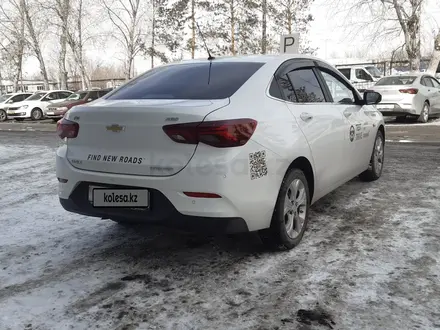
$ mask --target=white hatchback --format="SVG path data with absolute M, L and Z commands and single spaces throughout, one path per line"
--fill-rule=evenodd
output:
M 201 231 L 208 233 L 259 231 L 263 241 L 277 248 L 292 248 L 300 242 L 306 228 L 310 205 L 328 193 L 358 175 L 364 180 L 371 181 L 379 178 L 383 170 L 385 134 L 383 116 L 371 105 L 380 102 L 381 95 L 372 91 L 361 95 L 338 70 L 322 60 L 304 55 L 259 55 L 186 61 L 154 68 L 92 103 L 71 109 L 57 124 L 57 133 L 66 143 L 57 150 L 56 172 L 59 183 L 59 200 L 65 209 L 75 213 L 108 219 L 123 223 L 147 223 Z

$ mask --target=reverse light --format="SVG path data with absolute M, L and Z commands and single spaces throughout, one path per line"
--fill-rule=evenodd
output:
M 79 130 L 79 124 L 75 122 L 69 120 L 65 118 L 61 118 L 57 123 L 57 132 L 58 136 L 62 139 L 67 138 L 76 138 L 78 134 Z
M 409 88 L 407 89 L 399 89 L 400 94 L 401 93 L 410 94 L 414 95 L 418 93 L 418 89 L 414 88 Z
M 163 126 L 164 132 L 174 141 L 178 143 L 193 144 L 203 143 L 214 147 L 221 148 L 242 146 L 246 144 L 253 134 L 257 126 L 257 120 L 246 118 L 241 119 L 225 120 L 201 122 L 196 122 L 179 124 L 175 124 Z
M 186 196 L 196 198 L 221 198 L 221 196 L 217 194 L 213 193 L 194 192 L 183 192 Z

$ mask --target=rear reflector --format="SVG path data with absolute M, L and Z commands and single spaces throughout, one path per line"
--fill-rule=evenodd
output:
M 218 195 L 213 193 L 194 192 L 193 192 L 184 192 L 185 195 L 189 197 L 200 198 L 220 198 L 222 197 Z
M 414 88 L 409 88 L 407 89 L 400 89 L 399 92 L 401 93 L 412 94 L 416 94 L 418 93 L 418 89 Z
M 167 125 L 163 127 L 164 132 L 174 141 L 178 143 L 193 144 L 203 143 L 215 147 L 222 148 L 242 146 L 246 144 L 253 134 L 257 126 L 257 121 L 252 119 L 244 118 L 245 119 L 223 120 L 218 121 L 196 122 L 179 124 Z
M 67 138 L 76 138 L 78 134 L 79 130 L 79 124 L 75 122 L 62 118 L 57 123 L 57 132 L 58 136 L 62 139 Z

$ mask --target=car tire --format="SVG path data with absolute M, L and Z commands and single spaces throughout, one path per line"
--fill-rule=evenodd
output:
M 7 120 L 7 115 L 6 111 L 2 110 L 0 110 L 0 122 L 3 122 Z
M 358 176 L 362 181 L 369 182 L 374 181 L 380 178 L 383 170 L 384 156 L 385 151 L 384 150 L 385 143 L 383 133 L 378 129 L 375 140 L 372 153 L 370 160 L 369 168 Z
M 271 249 L 280 251 L 285 250 L 290 250 L 299 244 L 307 227 L 310 205 L 310 194 L 307 180 L 303 172 L 298 169 L 293 169 L 288 172 L 283 181 L 278 196 L 272 218 L 270 227 L 259 232 L 260 237 L 263 243 Z
M 422 123 L 427 123 L 429 119 L 430 110 L 430 106 L 429 106 L 428 102 L 425 102 L 420 115 L 418 118 L 418 121 Z
M 42 110 L 38 108 L 34 108 L 31 112 L 31 118 L 33 121 L 40 120 L 43 118 L 43 114 Z

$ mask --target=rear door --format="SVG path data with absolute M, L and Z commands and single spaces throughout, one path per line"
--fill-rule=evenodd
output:
M 436 114 L 440 113 L 440 84 L 435 78 L 431 77 L 427 78 L 430 80 L 433 86 L 434 90 L 433 97 L 432 95 L 433 103 L 432 105 L 431 103 L 431 113 Z
M 331 98 L 331 107 L 341 113 L 344 119 L 347 128 L 344 133 L 344 141 L 346 154 L 342 157 L 345 161 L 343 166 L 345 167 L 350 176 L 354 176 L 360 173 L 368 163 L 370 158 L 374 140 L 373 127 L 374 122 L 372 118 L 365 113 L 365 106 L 360 105 L 361 101 L 360 95 L 334 70 L 330 67 L 323 63 L 318 63 L 318 69 L 323 81 L 323 85 L 327 88 Z
M 317 194 L 321 196 L 334 189 L 346 176 L 346 168 L 341 166 L 341 161 L 346 153 L 344 141 L 344 136 L 348 126 L 340 111 L 327 103 L 325 95 L 316 75 L 316 71 L 314 62 L 310 60 L 292 60 L 289 64 L 276 73 L 276 77 L 285 95 L 289 109 L 296 119 L 308 142 L 311 150 L 315 167 Z

